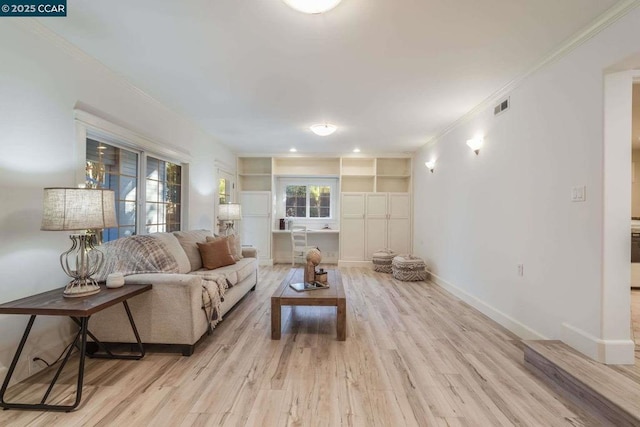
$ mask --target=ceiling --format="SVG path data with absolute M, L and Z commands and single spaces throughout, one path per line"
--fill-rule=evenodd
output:
M 415 150 L 500 88 L 529 69 L 537 61 L 615 4 L 617 0 L 345 0 L 335 9 L 321 15 L 305 15 L 286 6 L 282 0 L 135 0 L 69 0 L 67 19 L 39 19 L 41 23 L 91 55 L 170 108 L 190 118 L 208 133 L 238 153 L 279 154 L 295 146 L 299 153 L 348 153 L 357 146 L 365 153 L 404 152 Z M 338 132 L 324 139 L 311 133 L 308 126 L 324 121 L 338 125 Z

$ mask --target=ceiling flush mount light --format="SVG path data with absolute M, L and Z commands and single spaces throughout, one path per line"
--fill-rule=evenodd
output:
M 483 143 L 483 137 L 475 137 L 475 138 L 467 140 L 466 144 L 474 151 L 476 155 L 478 155 L 481 147 L 482 147 Z
M 332 134 L 336 131 L 337 127 L 335 125 L 329 124 L 325 123 L 327 124 L 315 124 L 310 127 L 311 131 L 317 135 L 322 136 L 327 136 Z
M 431 173 L 433 173 L 435 168 L 435 161 L 432 160 L 430 161 L 425 162 L 425 166 L 428 168 Z
M 359 153 L 362 151 L 358 148 L 354 148 L 353 151 L 355 153 Z
M 326 12 L 336 7 L 342 0 L 283 0 L 287 5 L 296 10 L 304 13 L 311 14 L 317 14 Z
M 293 153 L 293 152 L 297 152 L 297 149 L 295 148 L 290 148 L 290 150 L 289 151 Z

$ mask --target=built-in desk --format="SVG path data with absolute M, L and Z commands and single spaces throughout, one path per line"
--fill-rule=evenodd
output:
M 339 234 L 339 230 L 335 229 L 307 229 L 307 234 Z M 272 233 L 277 234 L 290 234 L 291 230 L 273 230 Z
M 307 242 L 309 246 L 316 246 L 322 251 L 322 263 L 338 263 L 339 239 L 339 229 L 307 229 Z M 291 263 L 291 243 L 290 230 L 272 230 L 273 244 L 273 248 L 272 252 L 275 263 Z

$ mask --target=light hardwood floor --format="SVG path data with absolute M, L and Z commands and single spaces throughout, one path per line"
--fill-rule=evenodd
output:
M 0 426 L 78 426 L 83 425 L 152 426 L 284 426 L 288 425 L 339 426 L 476 426 L 525 425 L 529 426 L 598 425 L 595 420 L 552 391 L 525 368 L 519 340 L 509 332 L 430 282 L 396 282 L 391 276 L 361 268 L 341 269 L 347 300 L 347 341 L 336 341 L 335 307 L 296 307 L 283 309 L 282 340 L 270 340 L 270 296 L 290 267 L 280 265 L 261 269 L 257 291 L 248 295 L 198 347 L 192 357 L 163 353 L 150 353 L 141 361 L 90 360 L 86 369 L 84 396 L 80 409 L 72 413 L 49 413 L 13 411 L 0 411 Z M 68 398 L 73 389 L 73 375 L 65 374 L 56 392 L 57 400 Z M 16 396 L 23 395 L 25 386 L 39 385 L 43 376 L 36 376 L 10 390 Z

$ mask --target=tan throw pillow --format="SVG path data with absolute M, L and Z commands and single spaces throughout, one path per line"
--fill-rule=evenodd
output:
M 231 253 L 228 239 L 219 239 L 214 241 L 205 243 L 197 243 L 198 248 L 202 259 L 202 263 L 205 268 L 210 270 L 229 265 L 235 264 L 236 262 Z
M 239 235 L 232 235 L 226 236 L 207 236 L 207 242 L 212 242 L 217 240 L 224 239 L 228 240 L 231 253 L 234 258 L 236 262 L 243 259 L 242 251 L 241 240 Z

